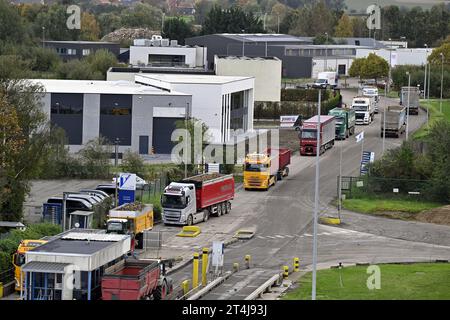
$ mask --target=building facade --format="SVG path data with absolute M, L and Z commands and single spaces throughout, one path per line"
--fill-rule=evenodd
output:
M 174 144 L 170 138 L 177 121 L 184 118 L 188 105 L 192 104 L 192 95 L 173 91 L 169 92 L 162 90 L 125 81 L 95 81 L 73 80 L 33 80 L 33 82 L 40 83 L 44 88 L 45 92 L 41 98 L 44 110 L 53 124 L 63 129 L 66 133 L 71 152 L 77 152 L 89 141 L 101 136 L 105 138 L 112 144 L 118 141 L 120 154 L 130 149 L 141 154 L 150 154 L 152 150 L 156 153 L 169 154 Z
M 92 54 L 96 51 L 101 49 L 109 51 L 117 57 L 119 57 L 120 53 L 120 44 L 111 42 L 80 41 L 44 41 L 45 48 L 53 49 L 64 61 L 75 59 L 81 59 L 86 57 Z

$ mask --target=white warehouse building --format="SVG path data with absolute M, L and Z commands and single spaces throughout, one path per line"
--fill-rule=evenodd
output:
M 221 76 L 250 76 L 255 78 L 254 101 L 269 102 L 279 102 L 281 98 L 281 86 L 282 64 L 281 60 L 275 57 L 221 56 L 216 55 L 214 63 L 215 67 L 216 75 Z
M 160 67 L 172 67 L 195 68 L 200 68 L 204 69 L 207 65 L 207 47 L 191 46 L 182 46 L 177 44 L 176 40 L 169 41 L 168 39 L 149 40 L 147 39 L 136 39 L 133 46 L 130 46 L 130 57 L 129 61 L 130 65 L 135 66 Z
M 44 111 L 53 124 L 65 130 L 71 152 L 77 152 L 89 141 L 100 136 L 105 137 L 113 145 L 118 138 L 119 152 L 122 153 L 129 149 L 143 155 L 151 153 L 152 147 L 155 153 L 170 154 L 174 144 L 171 140 L 171 135 L 176 125 L 177 120 L 184 119 L 186 111 L 192 103 L 192 98 L 190 94 L 164 90 L 127 81 L 56 80 L 44 80 L 38 79 L 31 82 L 42 84 L 44 91 L 41 100 Z

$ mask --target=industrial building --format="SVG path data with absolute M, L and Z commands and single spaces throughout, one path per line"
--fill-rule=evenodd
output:
M 104 137 L 114 144 L 118 141 L 119 154 L 129 149 L 142 154 L 150 154 L 153 146 L 155 153 L 170 153 L 173 146 L 171 135 L 177 120 L 184 119 L 189 105 L 193 106 L 191 94 L 178 92 L 174 90 L 168 91 L 127 81 L 99 81 L 77 80 L 30 80 L 43 86 L 44 93 L 41 97 L 43 108 L 52 123 L 65 130 L 71 152 L 78 152 L 87 142 L 100 136 Z
M 25 300 L 98 300 L 101 296 L 101 278 L 110 266 L 114 265 L 125 257 L 130 250 L 131 240 L 130 235 L 105 234 L 103 230 L 75 229 L 62 233 L 46 243 L 26 252 L 25 257 L 25 263 L 22 267 L 24 288 L 22 295 Z
M 120 53 L 120 44 L 111 42 L 91 41 L 44 41 L 44 47 L 55 50 L 56 53 L 65 61 L 76 59 L 81 59 L 86 57 L 92 54 L 96 51 L 101 49 L 109 51 L 117 57 L 119 57 Z
M 183 68 L 200 68 L 205 69 L 207 64 L 207 49 L 203 47 L 182 46 L 178 44 L 176 40 L 163 39 L 154 37 L 156 39 L 134 39 L 134 46 L 130 46 L 129 60 L 129 64 L 133 66 L 144 66 L 152 68 L 168 67 Z
M 254 101 L 257 102 L 279 102 L 281 98 L 281 77 L 282 65 L 281 60 L 275 57 L 258 57 L 224 56 L 215 56 L 214 65 L 216 75 L 223 76 L 250 76 L 255 78 Z

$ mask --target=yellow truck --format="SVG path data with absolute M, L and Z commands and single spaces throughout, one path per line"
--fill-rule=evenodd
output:
M 287 149 L 269 149 L 262 153 L 251 153 L 246 156 L 244 166 L 244 190 L 255 189 L 269 190 L 270 186 L 275 185 L 277 180 L 281 180 L 285 176 L 289 175 L 289 170 L 288 165 L 290 164 L 291 154 L 291 150 Z
M 151 230 L 153 227 L 154 218 L 153 217 L 153 206 L 150 204 L 132 203 L 128 203 L 112 209 L 109 211 L 106 230 L 107 233 L 126 234 L 132 234 L 132 251 L 135 248 L 142 249 L 143 243 L 143 232 L 146 230 Z
M 25 264 L 25 253 L 43 244 L 47 243 L 47 240 L 22 240 L 18 247 L 17 251 L 13 254 L 12 261 L 15 271 L 15 290 L 20 292 L 22 289 L 22 283 L 24 278 L 22 274 L 22 265 Z

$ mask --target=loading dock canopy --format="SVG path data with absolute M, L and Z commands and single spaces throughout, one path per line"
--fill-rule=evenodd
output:
M 25 272 L 32 272 L 49 273 L 53 273 L 64 274 L 65 273 L 64 269 L 68 266 L 72 265 L 71 264 L 65 263 L 43 262 L 37 261 L 32 261 L 27 263 L 21 268 Z

